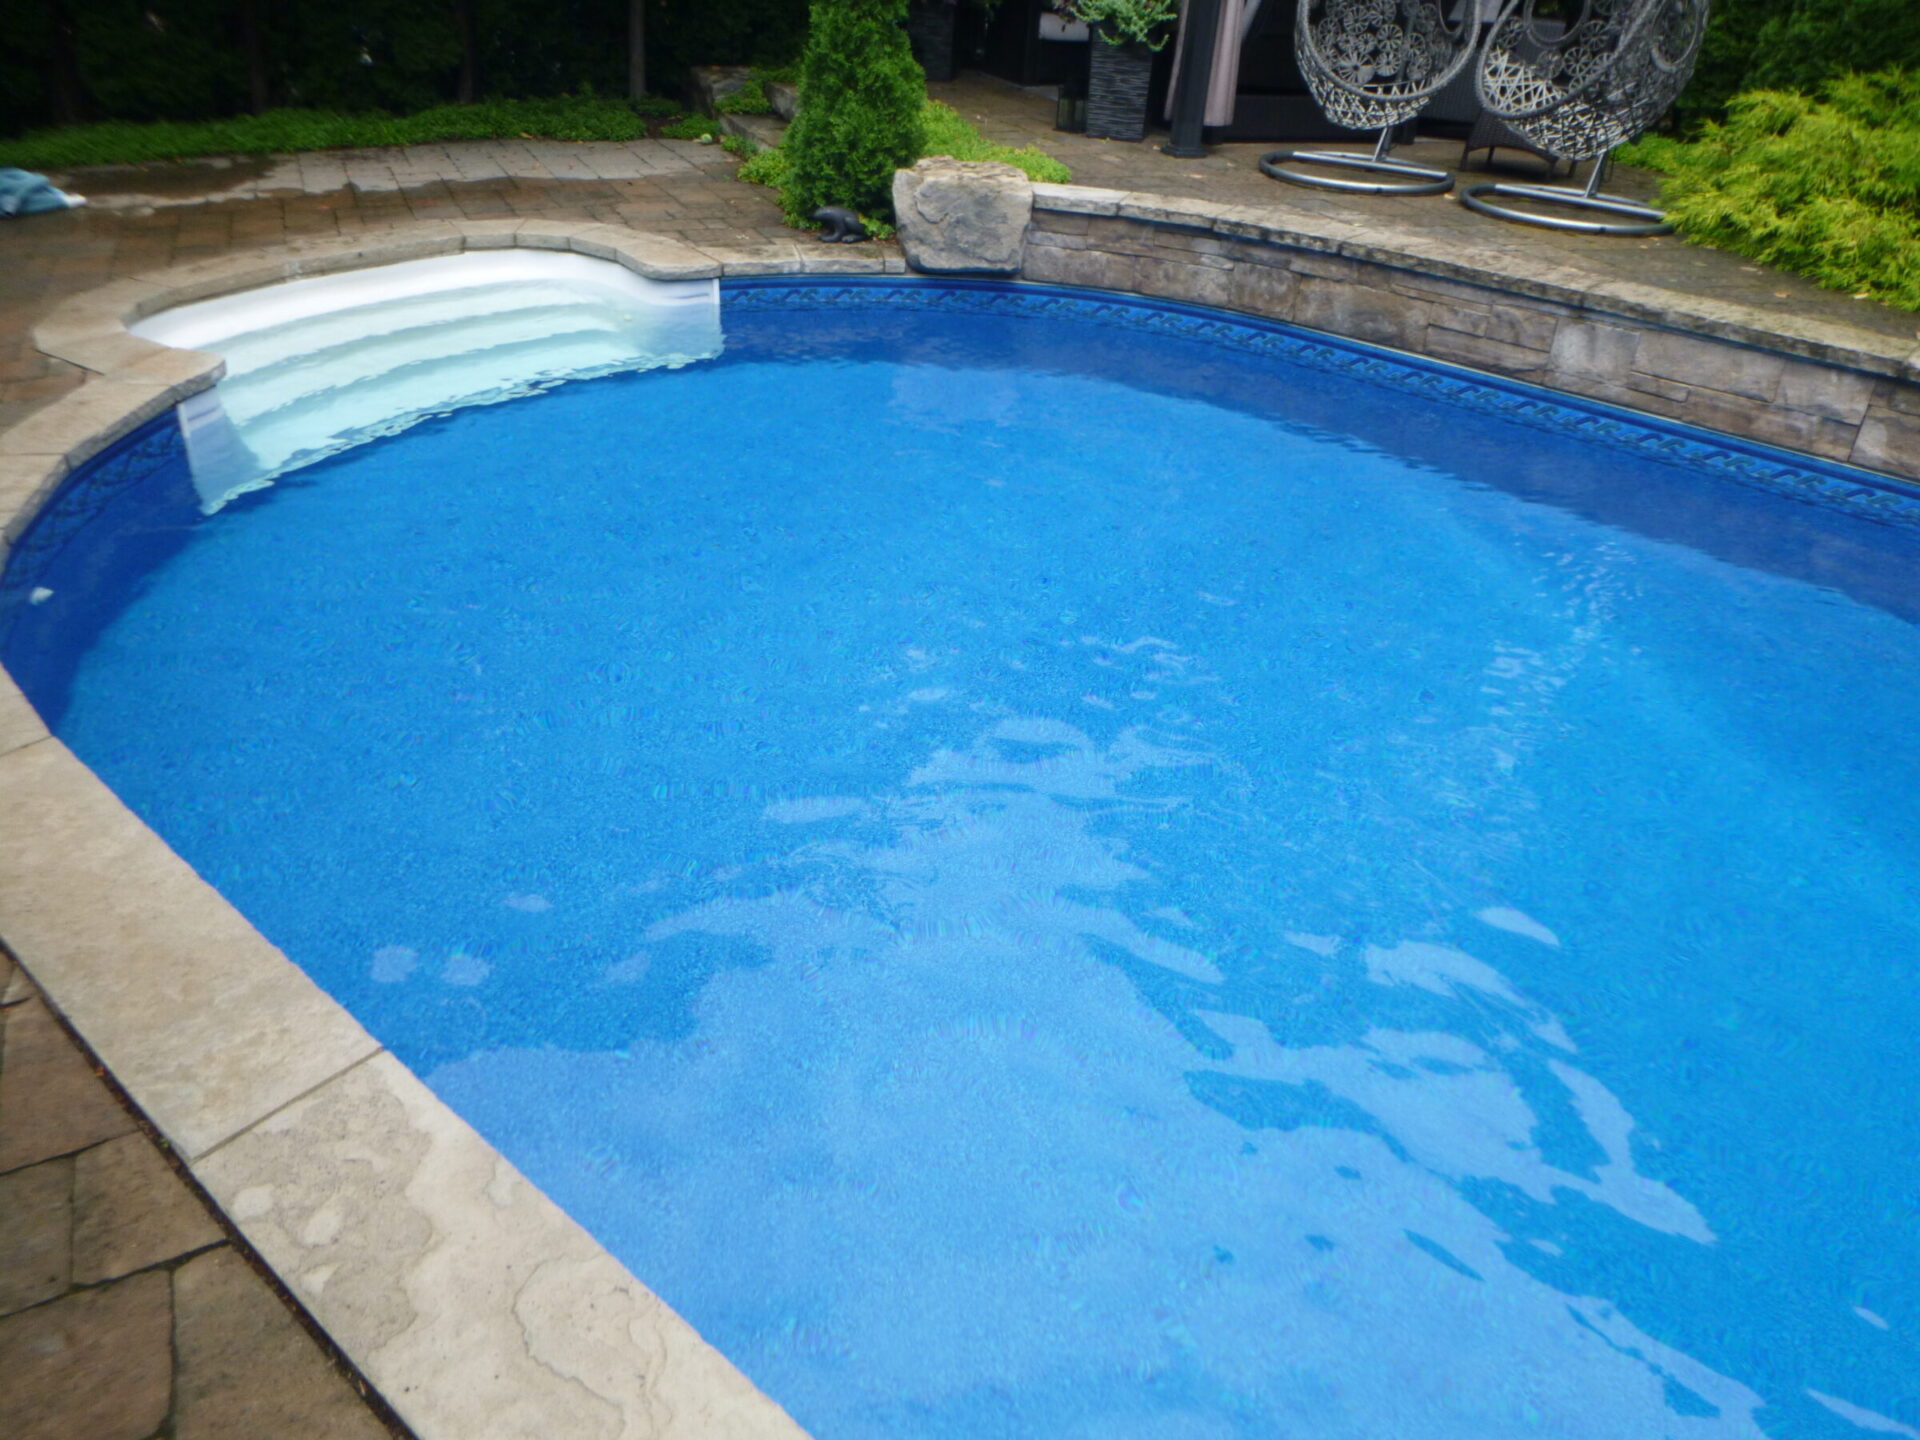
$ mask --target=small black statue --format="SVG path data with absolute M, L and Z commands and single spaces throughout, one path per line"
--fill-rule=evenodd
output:
M 814 211 L 811 218 L 822 226 L 819 238 L 823 243 L 857 243 L 868 238 L 864 224 L 854 212 L 845 208 L 833 206 L 823 206 Z

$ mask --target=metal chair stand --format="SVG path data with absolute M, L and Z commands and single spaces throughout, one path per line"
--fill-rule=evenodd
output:
M 1451 172 L 1389 158 L 1393 130 L 1391 126 L 1382 129 L 1371 157 L 1351 152 L 1306 150 L 1276 150 L 1260 158 L 1260 171 L 1273 178 L 1306 187 L 1350 193 L 1410 196 L 1443 194 L 1452 188 L 1455 178 Z M 1289 164 L 1309 164 L 1399 178 L 1376 180 L 1364 180 L 1312 174 L 1289 168 Z
M 1499 219 L 1542 228 L 1590 234 L 1625 236 L 1653 236 L 1671 233 L 1673 226 L 1660 209 L 1623 197 L 1604 194 L 1599 189 L 1606 167 L 1606 156 L 1596 159 L 1585 187 L 1539 185 L 1523 183 L 1484 182 L 1465 187 L 1458 198 L 1467 208 Z M 1586 219 L 1575 215 L 1544 215 L 1496 203 L 1503 198 L 1565 207 L 1578 211 L 1620 217 L 1613 220 Z

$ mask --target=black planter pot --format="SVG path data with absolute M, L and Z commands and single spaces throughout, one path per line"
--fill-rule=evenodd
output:
M 955 36 L 958 6 L 955 0 L 908 0 L 906 29 L 914 56 L 921 66 L 928 81 L 943 82 L 953 80 L 955 72 Z
M 1154 51 L 1139 43 L 1116 45 L 1109 43 L 1096 28 L 1089 42 L 1090 47 L 1086 115 L 1086 134 L 1091 137 L 1133 141 L 1143 140 L 1146 133 L 1148 92 L 1154 65 Z

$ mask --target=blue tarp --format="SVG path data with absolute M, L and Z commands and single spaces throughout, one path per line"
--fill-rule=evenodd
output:
M 67 208 L 78 201 L 51 185 L 45 176 L 14 168 L 0 167 L 0 217 L 11 217 Z

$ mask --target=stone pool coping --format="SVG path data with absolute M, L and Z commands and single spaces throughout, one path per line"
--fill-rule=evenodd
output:
M 29 702 L 0 670 L 0 938 L 168 1141 L 233 1224 L 421 1440 L 598 1436 L 803 1437 L 802 1429 L 458 1117 L 181 860 L 44 727 Z M 1068 187 L 1037 186 L 1025 278 L 1098 284 L 1275 315 L 1259 294 L 1311 295 L 1316 278 L 1354 288 L 1358 272 L 1316 277 L 1316 264 L 1381 265 L 1434 286 L 1469 285 L 1487 314 L 1532 301 L 1810 362 L 1913 391 L 1920 357 L 1869 333 L 1827 325 L 1779 326 L 1767 314 L 1703 300 L 1692 313 L 1565 275 L 1511 274 L 1332 220 Z M 71 470 L 222 375 L 217 356 L 169 349 L 129 334 L 126 324 L 158 309 L 300 277 L 487 248 L 572 249 L 662 280 L 784 274 L 902 274 L 898 255 L 793 242 L 710 248 L 603 224 L 486 221 L 410 225 L 379 236 L 306 243 L 133 275 L 65 301 L 34 332 L 40 349 L 94 372 L 87 384 L 0 435 L 0 559 Z M 1117 227 L 1095 244 L 1059 244 L 1089 235 L 1101 219 Z M 1090 256 L 1076 274 L 1051 273 L 1065 255 Z M 1335 332 L 1369 340 L 1364 307 L 1356 324 Z M 1283 257 L 1286 285 L 1266 273 Z

